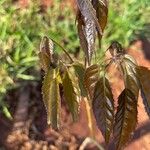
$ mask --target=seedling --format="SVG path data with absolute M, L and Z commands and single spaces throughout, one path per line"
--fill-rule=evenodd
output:
M 61 116 L 60 115 L 61 99 L 59 85 L 61 84 L 63 88 L 63 95 L 65 100 L 72 115 L 73 121 L 78 121 L 78 116 L 80 101 L 85 100 L 86 104 L 86 110 L 88 118 L 88 125 L 92 136 L 94 136 L 93 127 L 93 117 L 95 117 L 98 127 L 101 131 L 105 139 L 106 144 L 109 144 L 111 133 L 115 140 L 117 150 L 122 148 L 129 140 L 132 132 L 134 132 L 137 122 L 137 107 L 139 91 L 141 91 L 146 110 L 150 117 L 150 98 L 148 90 L 146 89 L 143 81 L 146 75 L 150 77 L 150 71 L 146 68 L 138 66 L 134 58 L 126 53 L 123 47 L 117 42 L 112 42 L 108 49 L 111 55 L 111 59 L 106 59 L 101 63 L 94 62 L 93 55 L 97 53 L 96 49 L 96 38 L 97 36 L 100 44 L 107 21 L 108 9 L 108 4 L 106 0 L 77 0 L 78 11 L 77 14 L 77 25 L 81 48 L 84 50 L 85 61 L 81 63 L 71 57 L 65 48 L 64 48 L 55 41 L 45 36 L 42 40 L 39 55 L 42 68 L 45 73 L 42 89 L 43 99 L 47 112 L 47 121 L 54 130 L 59 128 Z M 107 68 L 113 64 L 116 64 L 117 68 L 120 72 L 123 78 L 124 84 L 124 89 L 118 97 L 118 106 L 115 114 L 115 111 L 113 95 L 109 81 L 109 73 Z M 64 60 L 56 54 L 53 44 L 60 46 L 59 47 L 64 51 L 67 56 L 68 60 Z M 74 81 L 77 79 L 78 82 Z

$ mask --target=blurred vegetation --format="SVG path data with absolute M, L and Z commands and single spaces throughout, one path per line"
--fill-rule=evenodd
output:
M 8 90 L 17 87 L 21 85 L 22 81 L 28 82 L 33 81 L 38 81 L 40 78 L 39 68 L 37 55 L 39 48 L 39 44 L 42 36 L 46 35 L 56 40 L 67 49 L 71 52 L 74 52 L 79 49 L 79 42 L 76 29 L 75 22 L 75 14 L 69 5 L 62 5 L 62 0 L 54 0 L 54 5 L 46 11 L 42 11 L 40 5 L 36 1 L 32 1 L 28 7 L 23 9 L 18 7 L 18 5 L 12 4 L 12 0 L 0 0 L 0 19 L 1 17 L 0 26 L 0 109 L 4 112 L 7 117 L 10 117 L 9 108 L 3 99 L 3 97 Z M 112 0 L 110 3 L 109 14 L 109 18 L 108 25 L 105 31 L 104 35 L 103 44 L 106 48 L 112 40 L 116 40 L 122 43 L 123 45 L 128 46 L 129 42 L 134 39 L 138 37 L 141 33 L 144 34 L 148 31 L 147 26 L 150 22 L 149 21 L 150 2 L 147 0 L 129 0 L 131 1 L 123 0 L 125 1 L 117 0 L 119 1 Z M 60 50 L 56 49 L 59 54 Z
M 145 34 L 149 39 L 150 35 L 150 12 L 150 1 L 148 0 L 125 0 L 121 1 L 123 0 L 114 1 L 116 0 L 110 0 L 109 3 L 109 12 L 107 30 L 106 28 L 104 36 L 105 35 L 103 44 L 105 45 L 103 46 L 109 45 L 110 42 L 115 40 L 120 42 L 120 43 L 126 47 L 128 46 L 131 41 L 135 40 L 141 36 L 141 34 Z

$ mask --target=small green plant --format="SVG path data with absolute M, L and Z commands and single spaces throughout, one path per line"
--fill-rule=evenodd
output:
M 77 25 L 81 48 L 83 49 L 85 58 L 84 65 L 71 57 L 64 48 L 55 41 L 45 36 L 42 40 L 39 55 L 41 65 L 45 73 L 42 90 L 43 99 L 47 112 L 47 120 L 51 127 L 58 130 L 61 117 L 60 110 L 61 104 L 60 97 L 59 85 L 63 85 L 63 95 L 70 111 L 72 115 L 73 121 L 77 121 L 80 101 L 83 100 L 86 102 L 86 109 L 88 118 L 89 128 L 91 132 L 91 136 L 94 136 L 93 127 L 93 113 L 96 120 L 98 128 L 101 130 L 107 144 L 109 144 L 112 132 L 115 140 L 116 150 L 122 149 L 128 141 L 137 124 L 137 110 L 139 90 L 141 90 L 142 97 L 148 114 L 150 117 L 150 97 L 143 81 L 146 75 L 150 78 L 150 71 L 146 68 L 138 66 L 134 58 L 127 54 L 120 44 L 117 42 L 112 42 L 108 49 L 111 55 L 111 59 L 104 59 L 104 61 L 100 63 L 93 59 L 93 54 L 96 58 L 96 35 L 98 35 L 99 44 L 100 42 L 107 22 L 108 8 L 108 3 L 104 0 L 77 0 L 78 11 L 77 14 Z M 124 89 L 118 97 L 118 106 L 115 114 L 115 111 L 113 95 L 109 81 L 109 75 L 108 68 L 115 63 L 123 78 L 124 84 Z M 62 48 L 68 58 L 68 61 L 61 58 L 54 50 L 54 44 Z

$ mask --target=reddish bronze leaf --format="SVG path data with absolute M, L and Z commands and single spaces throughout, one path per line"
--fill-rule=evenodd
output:
M 96 12 L 92 5 L 93 4 L 89 1 L 91 0 L 77 0 L 77 3 L 80 11 L 84 18 L 85 19 L 90 20 L 94 22 L 95 26 L 98 30 L 99 34 L 102 34 L 102 30 L 99 24 L 98 20 L 96 16 Z
M 102 32 L 103 32 L 105 28 L 107 23 L 108 13 L 108 4 L 107 0 L 92 0 L 92 2 L 93 6 L 96 11 L 96 15 L 98 19 L 98 21 L 102 30 Z M 98 33 L 99 41 L 100 43 L 101 41 L 102 35 Z
M 113 128 L 114 116 L 114 102 L 113 97 L 109 83 L 108 79 L 104 78 L 100 78 L 96 84 L 94 92 L 93 100 L 92 103 L 94 115 L 96 119 L 97 124 L 99 129 L 101 130 L 107 144 L 108 143 L 109 143 L 110 136 Z
M 84 27 L 84 23 L 83 18 L 80 11 L 79 10 L 77 16 L 78 26 L 77 24 L 79 39 L 80 39 L 80 43 L 81 47 L 85 54 L 85 61 L 86 59 L 89 65 L 91 60 L 92 55 L 90 54 L 94 53 L 90 50 L 90 52 L 89 52 L 87 40 L 85 34 Z
M 63 84 L 64 96 L 69 109 L 72 115 L 73 121 L 77 121 L 78 117 L 78 109 L 79 107 L 78 102 L 78 98 L 76 90 L 71 77 L 68 71 L 66 70 L 63 80 Z
M 140 66 L 138 70 L 139 72 L 139 77 L 141 89 L 141 95 L 143 100 L 144 106 L 145 104 L 145 109 L 149 117 L 150 117 L 150 70 L 148 68 Z
M 88 64 L 88 66 L 91 65 L 91 62 L 93 54 L 95 51 L 95 45 L 96 33 L 96 29 L 101 36 L 102 34 L 102 30 L 99 24 L 96 14 L 96 10 L 94 9 L 90 0 L 77 0 L 77 3 L 79 8 L 77 16 L 78 26 L 78 32 L 80 40 L 80 43 L 82 48 L 85 53 L 86 60 Z
M 127 143 L 130 138 L 131 134 L 135 129 L 137 121 L 137 100 L 134 95 L 129 89 L 125 89 L 121 94 L 118 99 L 119 99 L 118 102 L 117 112 L 115 116 L 114 136 L 114 137 L 116 144 L 116 149 L 118 150 L 122 149 L 123 145 L 124 147 L 126 143 Z
M 132 92 L 135 96 L 136 100 L 138 98 L 139 94 L 139 87 L 140 89 L 139 80 L 139 76 L 137 70 L 138 67 L 136 62 L 132 56 L 125 54 L 123 60 L 121 64 L 123 71 L 124 80 L 125 84 L 125 88 L 126 88 L 132 91 Z
M 93 64 L 95 65 L 92 65 L 86 69 L 84 77 L 84 83 L 85 87 L 87 90 L 91 99 L 93 98 L 93 94 L 95 85 L 98 80 L 99 76 L 99 66 L 97 64 Z

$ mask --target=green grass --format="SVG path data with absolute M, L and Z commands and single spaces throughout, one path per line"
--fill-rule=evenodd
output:
M 150 37 L 150 34 L 147 34 L 148 31 L 150 31 L 150 7 L 150 1 L 148 0 L 129 0 L 131 1 L 125 0 L 117 0 L 119 1 L 112 0 L 109 4 L 109 15 L 107 28 L 106 28 L 103 41 L 104 46 L 109 45 L 111 41 L 113 41 L 115 40 L 121 43 L 122 43 L 123 46 L 127 47 L 131 41 L 136 39 L 140 37 L 140 36 L 144 34 Z

